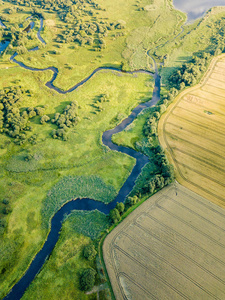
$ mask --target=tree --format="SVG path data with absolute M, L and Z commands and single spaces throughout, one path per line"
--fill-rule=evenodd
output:
M 154 192 L 155 188 L 155 183 L 154 179 L 151 179 L 148 184 L 149 192 L 151 194 Z
M 138 198 L 136 195 L 132 197 L 128 197 L 126 200 L 126 205 L 132 206 L 138 202 Z
M 44 124 L 50 120 L 50 119 L 47 115 L 43 115 L 41 118 L 40 123 L 43 124 Z
M 117 202 L 116 209 L 119 211 L 120 215 L 124 212 L 124 208 L 125 208 L 123 203 L 122 202 L 120 203 Z
M 83 254 L 86 259 L 90 261 L 94 259 L 96 257 L 97 251 L 96 252 L 94 245 L 92 244 L 88 244 L 90 245 L 86 245 L 84 248 Z
M 119 212 L 117 208 L 115 208 L 111 210 L 110 211 L 109 215 L 111 219 L 113 222 L 114 223 L 116 223 L 120 221 L 121 217 Z
M 81 290 L 86 291 L 87 291 L 93 288 L 95 282 L 95 278 L 96 272 L 94 269 L 90 268 L 86 269 L 82 272 L 80 279 L 80 286 Z

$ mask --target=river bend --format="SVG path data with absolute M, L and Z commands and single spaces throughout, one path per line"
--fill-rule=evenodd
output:
M 160 97 L 160 75 L 159 77 L 157 66 L 155 62 L 155 75 L 148 71 L 140 70 L 129 72 L 124 72 L 118 69 L 109 67 L 101 67 L 97 68 L 87 77 L 66 91 L 60 89 L 53 84 L 58 74 L 58 69 L 54 67 L 49 67 L 44 69 L 32 68 L 16 60 L 17 52 L 10 59 L 21 67 L 33 71 L 42 71 L 51 70 L 53 73 L 51 80 L 46 83 L 46 86 L 54 90 L 59 93 L 64 94 L 71 92 L 75 90 L 86 82 L 98 72 L 105 70 L 129 74 L 142 73 L 146 73 L 154 77 L 155 83 L 152 100 L 139 104 L 131 113 L 131 114 L 116 127 L 103 133 L 101 142 L 112 150 L 124 153 L 133 157 L 136 159 L 136 163 L 127 179 L 123 185 L 115 199 L 107 205 L 99 201 L 87 198 L 71 200 L 61 207 L 55 214 L 51 220 L 50 230 L 46 240 L 41 250 L 37 253 L 23 277 L 15 284 L 9 293 L 3 300 L 19 300 L 23 295 L 25 291 L 38 273 L 50 255 L 58 240 L 63 220 L 65 219 L 65 215 L 69 215 L 73 210 L 82 210 L 91 211 L 96 209 L 105 214 L 109 214 L 109 211 L 114 208 L 117 202 L 124 202 L 125 199 L 129 194 L 133 188 L 137 178 L 141 172 L 141 170 L 149 161 L 148 157 L 145 155 L 132 149 L 114 144 L 111 140 L 113 134 L 123 131 L 127 126 L 133 122 L 133 121 L 143 109 L 153 106 L 159 101 Z M 42 43 L 46 42 L 39 36 L 43 26 L 43 18 L 40 21 L 40 27 L 37 36 Z M 29 51 L 39 50 L 37 47 Z

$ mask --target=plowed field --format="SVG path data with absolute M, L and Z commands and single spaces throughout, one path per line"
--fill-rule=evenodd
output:
M 224 228 L 225 218 L 225 210 L 178 184 L 174 184 L 163 189 L 141 205 L 108 235 L 103 246 L 104 259 L 116 299 L 133 299 L 137 300 L 164 299 L 174 300 L 179 299 L 224 299 L 225 291 L 225 232 Z
M 164 147 L 170 158 L 171 163 L 175 164 L 176 178 L 180 183 L 211 201 L 224 207 L 225 205 L 225 109 L 225 56 L 223 55 L 213 60 L 206 75 L 200 84 L 183 92 L 169 108 L 167 112 L 162 118 L 159 123 L 159 136 L 160 142 Z

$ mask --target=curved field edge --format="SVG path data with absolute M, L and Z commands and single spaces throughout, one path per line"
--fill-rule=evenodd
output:
M 203 87 L 213 71 L 216 64 L 221 58 L 225 58 L 225 54 L 222 54 L 213 58 L 205 74 L 201 80 L 198 84 L 190 88 L 186 89 L 179 94 L 173 102 L 168 108 L 166 112 L 162 115 L 159 121 L 158 128 L 158 135 L 160 144 L 162 145 L 170 162 L 174 165 L 175 169 L 175 176 L 178 182 L 191 190 L 213 202 L 221 207 L 225 207 L 225 203 L 221 200 L 217 200 L 210 198 L 210 195 L 202 189 L 192 183 L 188 182 L 184 177 L 180 171 L 178 165 L 173 156 L 172 152 L 173 152 L 167 140 L 165 130 L 165 126 L 168 119 L 170 115 L 176 107 L 182 100 L 183 97 L 188 94 Z
M 103 256 L 115 295 L 116 299 L 124 299 L 127 291 L 131 292 L 133 297 L 134 288 L 128 284 L 128 288 L 120 277 L 121 275 L 124 279 L 124 275 L 129 274 L 135 283 L 143 285 L 142 291 L 148 292 L 153 294 L 152 298 L 155 299 L 157 292 L 162 293 L 160 299 L 164 299 L 165 295 L 165 282 L 167 282 L 174 297 L 169 294 L 170 299 L 175 299 L 177 289 L 185 294 L 194 296 L 192 289 L 181 283 L 180 280 L 184 283 L 187 278 L 189 284 L 193 286 L 199 298 L 206 296 L 205 289 L 211 290 L 212 294 L 220 297 L 224 290 L 224 285 L 219 295 L 215 285 L 220 285 L 221 278 L 218 276 L 219 270 L 216 278 L 213 271 L 215 270 L 213 258 L 211 262 L 204 260 L 206 253 L 211 259 L 215 253 L 215 257 L 219 259 L 224 247 L 221 241 L 223 234 L 223 224 L 225 216 L 223 209 L 177 183 L 175 183 L 165 188 L 146 201 L 108 235 L 103 244 Z M 202 266 L 197 271 L 201 273 L 207 272 L 206 281 L 194 272 L 189 270 L 189 264 L 182 262 L 182 258 L 191 260 L 195 265 L 192 264 L 196 271 L 197 264 Z M 144 276 L 148 277 L 151 273 L 157 276 L 154 278 L 158 284 L 151 283 Z M 217 281 L 213 283 L 214 288 L 209 287 L 213 274 Z M 208 235 L 208 228 L 204 228 L 205 221 L 211 229 L 210 235 Z M 159 248 L 162 242 L 165 251 L 161 252 Z M 224 257 L 220 260 L 222 271 L 224 262 Z M 177 256 L 178 252 L 182 254 L 180 263 Z M 169 257 L 168 246 L 171 247 L 171 257 Z M 183 246 L 188 242 L 191 249 Z M 202 240 L 206 237 L 208 242 L 203 243 Z M 192 249 L 196 250 L 198 248 L 198 256 Z M 129 257 L 129 262 L 127 262 L 128 257 L 124 257 L 127 253 Z M 190 231 L 185 232 L 187 225 Z M 208 243 L 211 238 L 214 243 Z M 200 232 L 202 239 L 198 236 Z M 138 269 L 140 277 L 137 276 Z M 184 218 L 180 217 L 182 213 Z M 155 242 L 159 240 L 160 244 Z M 142 271 L 140 275 L 140 266 Z M 177 282 L 173 278 L 178 279 Z M 196 234 L 193 234 L 193 229 Z M 164 267 L 166 266 L 166 273 Z

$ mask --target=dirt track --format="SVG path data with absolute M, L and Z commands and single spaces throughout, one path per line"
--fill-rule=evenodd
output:
M 225 290 L 225 210 L 183 187 L 176 184 L 163 189 L 144 203 L 133 212 L 107 236 L 103 246 L 104 259 L 113 289 L 117 300 L 124 299 L 146 300 L 153 299 L 168 300 L 183 299 L 220 299 L 224 300 Z

